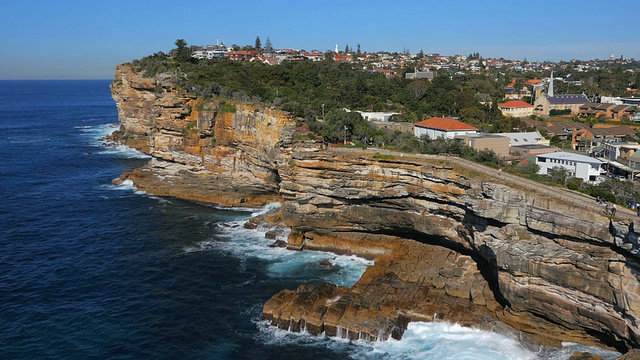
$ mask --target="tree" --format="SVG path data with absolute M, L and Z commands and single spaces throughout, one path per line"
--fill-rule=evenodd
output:
M 349 44 L 345 45 L 345 49 L 344 51 L 345 53 L 349 53 L 350 51 L 349 45 L 347 45 Z
M 271 52 L 273 51 L 273 47 L 271 42 L 270 37 L 267 37 L 265 47 L 265 51 L 267 52 Z
M 358 42 L 357 47 L 357 55 L 360 56 L 361 54 L 361 46 Z
M 192 52 L 190 48 L 188 47 L 187 42 L 183 39 L 179 39 L 174 42 L 176 46 L 174 59 L 179 62 L 191 62 L 193 58 L 192 57 Z
M 557 166 L 550 169 L 548 170 L 548 174 L 550 178 L 553 182 L 558 184 L 565 185 L 565 183 L 570 174 L 568 170 L 562 167 Z
M 262 45 L 261 42 L 260 38 L 258 35 L 255 40 L 255 48 L 258 50 L 260 50 Z

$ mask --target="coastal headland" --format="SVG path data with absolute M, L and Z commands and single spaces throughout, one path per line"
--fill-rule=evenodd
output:
M 441 157 L 403 157 L 327 149 L 317 142 L 297 136 L 297 121 L 281 111 L 251 103 L 199 99 L 180 90 L 168 76 L 143 77 L 128 65 L 119 65 L 112 87 L 121 125 L 113 139 L 151 155 L 148 166 L 123 175 L 122 180 L 132 179 L 136 187 L 153 195 L 170 196 L 228 207 L 256 207 L 280 201 L 279 212 L 254 221 L 264 220 L 278 228 L 289 228 L 286 245 L 291 250 L 321 250 L 361 256 L 375 261 L 351 289 L 326 283 L 281 291 L 264 304 L 263 317 L 283 329 L 359 339 L 399 338 L 410 321 L 447 321 L 497 331 L 515 331 L 532 344 L 558 345 L 565 341 L 615 348 L 623 352 L 640 346 L 640 264 L 638 238 L 632 221 L 612 219 L 541 191 L 532 191 L 488 176 Z

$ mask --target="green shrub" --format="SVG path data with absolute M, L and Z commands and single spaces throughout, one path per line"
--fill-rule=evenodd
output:
M 237 110 L 235 106 L 232 104 L 226 103 L 224 102 L 220 104 L 220 111 L 224 113 L 236 113 Z
M 199 131 L 199 129 L 197 125 L 197 121 L 191 121 L 193 122 L 189 122 L 183 129 L 183 134 L 197 134 Z

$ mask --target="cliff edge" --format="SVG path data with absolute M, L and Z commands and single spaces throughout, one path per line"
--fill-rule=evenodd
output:
M 151 193 L 228 206 L 257 206 L 276 201 L 283 203 L 280 220 L 291 229 L 287 246 L 296 250 L 321 250 L 360 255 L 376 261 L 350 289 L 329 284 L 309 285 L 275 294 L 264 306 L 264 318 L 284 329 L 371 340 L 401 336 L 409 321 L 448 321 L 496 330 L 503 323 L 537 343 L 559 345 L 562 340 L 613 347 L 623 351 L 640 346 L 640 303 L 638 241 L 633 222 L 618 221 L 534 191 L 526 190 L 486 177 L 440 157 L 396 158 L 323 149 L 314 142 L 296 141 L 296 121 L 285 113 L 257 104 L 198 99 L 176 86 L 169 73 L 145 79 L 127 65 L 120 65 L 111 89 L 117 104 L 121 126 L 113 138 L 153 156 L 148 166 L 122 176 L 133 180 L 137 187 Z

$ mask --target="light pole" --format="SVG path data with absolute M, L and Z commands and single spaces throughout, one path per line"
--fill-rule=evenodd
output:
M 347 127 L 345 124 L 344 129 L 344 144 L 345 146 L 347 142 L 346 141 L 347 131 Z
M 324 114 L 325 105 L 326 104 L 322 103 L 322 118 L 324 121 L 324 116 L 325 112 Z

